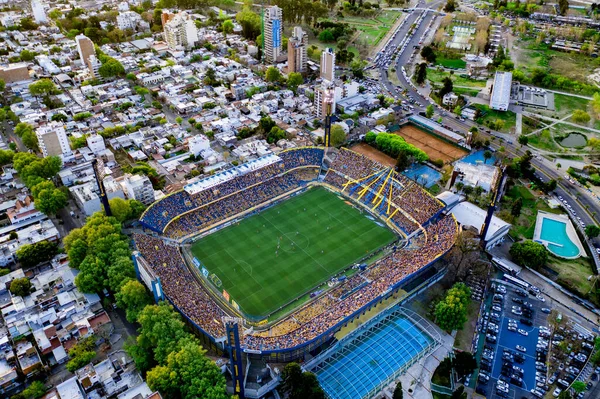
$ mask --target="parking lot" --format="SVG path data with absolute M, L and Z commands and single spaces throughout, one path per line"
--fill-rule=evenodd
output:
M 496 281 L 492 285 L 486 303 L 486 308 L 480 330 L 481 336 L 485 343 L 480 358 L 480 371 L 476 391 L 488 398 L 528 398 L 545 394 L 545 390 L 540 390 L 536 393 L 531 391 L 537 389 L 546 389 L 546 366 L 545 366 L 547 341 L 544 337 L 540 338 L 540 329 L 542 329 L 541 335 L 548 336 L 547 323 L 547 314 L 550 310 L 541 296 L 533 295 L 503 282 Z

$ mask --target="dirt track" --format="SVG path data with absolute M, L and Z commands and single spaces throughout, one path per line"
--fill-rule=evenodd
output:
M 431 160 L 441 159 L 446 163 L 453 161 L 467 154 L 467 151 L 459 148 L 414 126 L 407 125 L 402 127 L 394 133 L 401 136 L 409 143 L 414 145 L 424 151 L 428 155 Z
M 350 149 L 382 164 L 388 166 L 392 166 L 392 167 L 396 165 L 396 160 L 373 147 L 365 143 L 358 143 L 350 148 Z

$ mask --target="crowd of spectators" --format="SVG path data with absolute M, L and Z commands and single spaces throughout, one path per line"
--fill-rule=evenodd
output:
M 384 218 L 391 217 L 392 222 L 408 235 L 419 227 L 414 220 L 420 224 L 424 224 L 443 208 L 442 204 L 418 185 L 403 175 L 392 171 L 391 177 L 387 171 L 383 171 L 384 167 L 361 154 L 355 153 L 349 150 L 342 149 L 328 171 L 324 181 L 328 183 L 368 205 L 373 206 L 372 199 L 376 193 L 384 197 L 375 211 L 381 213 Z M 364 194 L 363 190 L 369 183 L 371 192 Z M 378 172 L 383 172 L 370 179 L 364 179 Z M 381 185 L 385 185 L 381 191 Z M 391 205 L 388 210 L 389 201 Z M 407 217 L 408 213 L 412 218 Z
M 176 307 L 205 331 L 215 337 L 222 337 L 226 332 L 220 318 L 225 315 L 223 311 L 205 291 L 199 284 L 186 266 L 178 248 L 165 244 L 161 239 L 143 234 L 134 234 L 134 241 L 137 249 L 155 273 L 160 279 L 163 292 Z
M 292 169 L 304 166 L 321 166 L 323 155 L 323 149 L 314 147 L 285 150 L 278 154 L 280 161 L 246 173 L 240 173 L 244 166 L 221 172 L 208 178 L 220 183 L 193 194 L 189 194 L 185 189 L 174 193 L 153 204 L 144 214 L 141 219 L 143 224 L 158 232 L 163 232 L 166 226 L 177 216 L 213 202 L 257 184 L 261 184 Z
M 214 224 L 222 221 L 279 196 L 299 187 L 304 183 L 302 170 L 295 170 L 270 179 L 259 185 L 254 185 L 196 209 L 192 212 L 183 215 L 177 218 L 170 223 L 165 230 L 164 234 L 172 238 L 178 239 L 195 233 Z M 316 177 L 316 172 L 312 177 Z

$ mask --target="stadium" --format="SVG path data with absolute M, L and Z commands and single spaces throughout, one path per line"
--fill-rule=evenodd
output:
M 313 368 L 325 388 L 327 364 L 331 364 L 342 336 L 347 335 L 343 342 L 360 342 L 373 350 L 389 351 L 364 327 L 371 326 L 389 342 L 393 335 L 389 325 L 398 326 L 407 331 L 406 342 L 396 342 L 394 348 L 411 347 L 402 363 L 383 371 L 385 377 L 372 386 L 363 384 L 339 396 L 336 389 L 326 390 L 329 397 L 366 397 L 401 370 L 431 351 L 436 341 L 433 333 L 426 333 L 427 322 L 415 320 L 419 317 L 390 306 L 399 296 L 424 284 L 440 273 L 435 264 L 454 244 L 458 229 L 453 216 L 444 214 L 444 205 L 413 181 L 389 168 L 348 149 L 304 147 L 269 155 L 191 183 L 151 205 L 139 219 L 145 231 L 134 235 L 136 272 L 157 300 L 168 300 L 198 332 L 206 347 L 229 357 L 235 373 L 231 378 L 246 387 L 246 397 L 260 397 L 268 390 L 268 375 L 253 387 L 243 375 L 253 374 L 252 366 L 313 359 L 306 367 Z M 373 312 L 377 316 L 359 328 L 353 328 L 353 322 Z

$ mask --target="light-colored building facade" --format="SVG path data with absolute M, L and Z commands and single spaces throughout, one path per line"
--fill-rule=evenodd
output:
M 125 190 L 129 199 L 134 199 L 141 202 L 146 205 L 150 204 L 155 201 L 154 190 L 152 184 L 147 176 L 141 175 L 126 175 L 121 183 Z
M 75 38 L 77 45 L 78 54 L 79 54 L 82 65 L 87 66 L 92 77 L 96 77 L 100 64 L 96 57 L 95 49 L 94 44 L 91 39 L 84 35 L 80 34 Z
M 128 29 L 135 30 L 140 22 L 142 21 L 141 15 L 135 12 L 131 11 L 120 12 L 117 16 L 116 21 L 117 19 L 117 25 L 119 29 L 124 30 Z
M 43 24 L 48 22 L 47 18 L 42 2 L 39 0 L 31 0 L 31 8 L 34 21 L 38 24 Z
M 294 27 L 292 37 L 289 38 L 288 43 L 288 73 L 296 72 L 303 73 L 307 72 L 307 64 L 308 58 L 307 53 L 308 41 L 308 37 L 307 33 L 303 31 L 301 27 Z
M 494 110 L 503 111 L 507 111 L 509 107 L 512 82 L 512 72 L 502 72 L 498 71 L 495 76 L 490 100 L 490 108 Z
M 276 62 L 282 51 L 282 9 L 277 6 L 268 7 L 264 14 L 264 59 L 266 63 L 272 64 Z
M 72 154 L 69 141 L 65 130 L 62 124 L 58 122 L 52 122 L 47 125 L 36 128 L 36 135 L 38 139 L 39 146 L 43 153 L 44 157 L 51 156 L 55 156 L 68 155 Z
M 334 113 L 336 103 L 335 99 L 334 88 L 322 85 L 315 89 L 315 98 L 314 102 L 315 106 L 315 111 L 317 118 L 324 118 L 327 116 L 328 112 L 332 114 Z
M 333 82 L 335 75 L 335 53 L 333 48 L 327 48 L 322 51 L 321 55 L 320 68 L 320 76 L 321 78 L 330 82 Z
M 185 12 L 182 11 L 171 18 L 171 14 L 167 14 L 167 22 L 164 23 L 164 37 L 170 49 L 174 49 L 182 47 L 187 48 L 194 46 L 199 39 L 198 34 L 198 30 L 193 19 Z

